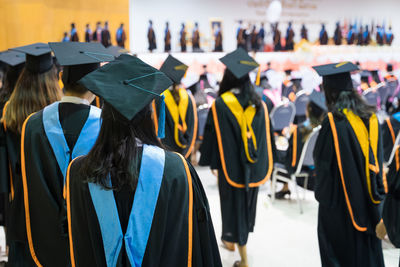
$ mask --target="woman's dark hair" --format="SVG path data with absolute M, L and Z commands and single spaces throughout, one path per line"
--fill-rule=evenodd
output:
M 327 106 L 330 111 L 339 116 L 343 116 L 343 109 L 348 109 L 352 111 L 356 115 L 363 119 L 369 119 L 372 114 L 376 112 L 376 108 L 366 103 L 366 102 L 355 90 L 347 91 L 343 91 L 337 90 L 333 88 L 330 88 L 325 85 L 323 89 L 325 93 L 326 101 Z
M 325 116 L 325 111 L 313 102 L 310 101 L 307 106 L 307 111 L 308 117 L 311 127 L 316 127 L 321 124 Z
M 235 77 L 233 73 L 227 69 L 225 69 L 224 75 L 222 80 L 220 84 L 219 91 L 218 95 L 220 96 L 224 93 L 230 90 L 235 88 L 240 89 L 241 93 L 240 94 L 244 95 L 246 100 L 249 104 L 253 104 L 256 106 L 257 112 L 261 107 L 261 99 L 257 94 L 254 89 L 253 85 L 252 85 L 250 80 L 249 75 L 245 75 L 245 76 L 239 79 Z
M 7 102 L 11 95 L 14 89 L 19 76 L 24 66 L 23 64 L 18 65 L 20 66 L 11 67 L 7 67 L 3 79 L 3 86 L 1 90 L 0 91 L 0 103 L 4 103 Z
M 96 183 L 107 189 L 112 189 L 118 191 L 127 186 L 135 190 L 138 179 L 136 155 L 137 157 L 138 140 L 143 144 L 152 145 L 162 147 L 156 135 L 152 118 L 152 113 L 149 105 L 142 110 L 130 121 L 123 117 L 119 112 L 105 101 L 102 113 L 102 124 L 97 141 L 89 153 L 85 158 L 82 166 L 80 170 L 82 175 L 86 181 Z M 112 176 L 113 184 L 110 187 L 108 175 Z

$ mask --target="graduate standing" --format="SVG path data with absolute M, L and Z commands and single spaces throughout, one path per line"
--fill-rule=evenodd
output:
M 103 45 L 103 46 L 107 48 L 107 47 L 111 46 L 111 35 L 109 29 L 108 21 L 105 21 L 104 26 L 104 27 L 101 32 L 101 42 Z
M 209 166 L 213 170 L 218 170 L 218 183 L 220 198 L 222 221 L 222 241 L 228 250 L 235 250 L 235 243 L 238 244 L 241 261 L 237 261 L 234 266 L 248 266 L 246 246 L 249 233 L 253 231 L 255 222 L 258 191 L 258 187 L 266 182 L 272 173 L 273 163 L 273 154 L 272 131 L 267 108 L 253 89 L 248 73 L 259 66 L 243 49 L 239 48 L 233 52 L 220 59 L 225 64 L 226 68 L 220 87 L 219 96 L 213 104 L 206 123 L 203 143 L 200 150 L 201 154 L 200 165 Z
M 85 35 L 85 42 L 91 42 L 92 40 L 92 31 L 90 27 L 90 24 L 86 24 Z
M 187 32 L 186 31 L 185 24 L 183 23 L 181 23 L 180 37 L 179 39 L 181 50 L 181 52 L 186 52 L 187 48 L 187 43 L 186 36 Z
M 125 24 L 121 23 L 119 28 L 117 29 L 116 36 L 116 41 L 118 46 L 124 48 L 125 48 L 126 34 L 124 29 L 124 25 Z
M 163 145 L 167 148 L 178 153 L 182 154 L 185 158 L 189 157 L 194 147 L 197 136 L 198 123 L 197 116 L 197 110 L 195 101 L 192 95 L 187 93 L 186 89 L 180 86 L 181 81 L 187 70 L 187 66 L 175 58 L 169 55 L 160 69 L 160 71 L 166 74 L 173 82 L 172 86 L 163 92 L 166 107 L 165 114 L 165 136 L 162 140 Z M 157 104 L 159 100 L 158 98 L 153 105 L 156 126 L 157 131 L 160 131 L 156 118 L 160 117 L 160 111 Z
M 96 97 L 83 86 L 76 84 L 82 77 L 100 67 L 100 62 L 113 60 L 115 56 L 107 55 L 107 50 L 99 43 L 50 43 L 51 48 L 55 54 L 58 61 L 64 68 L 62 77 L 65 94 L 62 99 L 48 106 L 31 116 L 25 121 L 21 136 L 21 166 L 24 191 L 25 220 L 30 251 L 33 259 L 38 266 L 69 266 L 70 260 L 68 253 L 68 236 L 65 203 L 63 195 L 66 173 L 69 162 L 74 158 L 88 153 L 96 140 L 101 125 L 100 120 L 101 110 L 90 104 Z
M 75 25 L 75 23 L 71 23 L 70 39 L 71 42 L 79 42 L 79 38 Z
M 166 22 L 166 24 L 164 34 L 164 52 L 170 52 L 171 50 L 171 33 L 169 27 L 169 22 Z
M 214 26 L 214 37 L 215 43 L 213 52 L 222 52 L 223 50 L 223 39 L 221 27 L 219 24 Z
M 98 138 L 94 146 L 87 156 L 78 158 L 70 164 L 67 176 L 67 204 L 71 262 L 72 266 L 96 266 L 100 267 L 113 266 L 123 267 L 128 266 L 222 266 L 219 254 L 206 196 L 195 170 L 181 155 L 162 149 L 154 130 L 150 103 L 155 98 L 161 98 L 160 94 L 173 83 L 167 76 L 133 56 L 121 55 L 116 60 L 84 77 L 78 82 L 105 100 L 102 116 L 102 124 Z
M 148 45 L 148 50 L 151 52 L 157 48 L 156 42 L 156 38 L 155 33 L 153 28 L 153 24 L 152 20 L 149 20 L 149 25 L 147 33 Z
M 201 52 L 200 45 L 200 36 L 199 27 L 197 22 L 195 22 L 195 26 L 193 30 L 192 37 L 192 48 L 193 52 Z
M 10 98 L 3 110 L 2 127 L 0 127 L 0 138 L 1 150 L 6 149 L 7 155 L 1 154 L 0 162 L 0 166 L 8 166 L 0 169 L 0 178 L 1 184 L 7 183 L 7 189 L 10 195 L 7 219 L 7 241 L 9 245 L 9 249 L 8 262 L 10 266 L 35 266 L 29 251 L 25 224 L 24 199 L 21 168 L 20 151 L 20 146 L 21 132 L 25 119 L 31 114 L 60 99 L 62 92 L 58 85 L 58 77 L 53 62 L 51 52 L 47 44 L 39 43 L 16 48 L 15 50 L 26 54 L 26 62 Z
M 320 45 L 327 45 L 328 43 L 328 38 L 329 40 L 327 32 L 325 28 L 325 24 L 322 24 L 321 29 L 319 35 L 319 41 Z
M 322 266 L 334 266 L 375 267 L 384 266 L 381 242 L 375 234 L 375 228 L 381 219 L 382 201 L 385 195 L 382 174 L 383 152 L 380 128 L 374 107 L 368 105 L 353 88 L 350 72 L 358 69 L 356 65 L 349 62 L 314 67 L 318 74 L 323 76 L 323 87 L 329 112 L 327 118 L 323 121 L 314 152 L 314 158 L 316 170 L 316 178 L 315 197 L 319 203 L 318 220 L 318 236 Z

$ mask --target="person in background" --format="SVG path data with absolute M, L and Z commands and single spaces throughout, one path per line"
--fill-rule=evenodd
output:
M 257 39 L 259 50 L 260 52 L 264 51 L 264 47 L 265 31 L 264 24 L 262 21 L 260 28 L 258 32 Z
M 187 48 L 187 44 L 186 35 L 187 33 L 185 28 L 185 24 L 183 23 L 181 23 L 181 27 L 179 41 L 180 42 L 181 52 L 186 52 Z
M 325 28 L 325 24 L 322 24 L 321 29 L 319 35 L 319 41 L 320 45 L 327 45 L 328 43 L 329 38 L 327 32 Z
M 70 40 L 69 35 L 68 37 L 68 32 L 64 32 L 64 38 L 63 36 L 62 42 L 69 42 Z
M 195 22 L 195 25 L 192 34 L 192 48 L 193 52 L 199 52 L 200 50 L 200 36 L 199 27 L 197 22 Z
M 119 28 L 117 29 L 116 36 L 116 41 L 118 46 L 124 48 L 125 48 L 126 35 L 123 22 L 121 23 Z
M 169 28 L 169 22 L 166 22 L 166 24 L 164 34 L 164 52 L 168 52 L 167 53 L 171 51 L 171 32 Z
M 93 33 L 92 40 L 97 42 L 102 43 L 102 32 L 101 23 L 100 21 L 96 23 L 96 29 Z
M 288 27 L 286 32 L 285 41 L 286 39 L 285 50 L 288 51 L 293 51 L 294 49 L 294 38 L 295 34 L 293 29 L 292 26 L 292 22 L 289 22 Z
M 363 26 L 360 26 L 360 27 L 357 34 L 357 45 L 360 46 L 364 44 L 364 40 L 363 37 L 364 31 Z
M 171 80 L 159 71 L 148 65 L 136 57 L 125 54 L 77 82 L 105 100 L 101 117 L 102 123 L 97 141 L 87 156 L 76 158 L 69 166 L 66 181 L 66 205 L 67 203 L 71 262 L 73 266 L 106 266 L 199 266 L 222 267 L 207 198 L 195 169 L 179 154 L 163 149 L 154 129 L 150 104 L 154 98 L 161 98 L 160 94 L 172 84 Z
M 370 34 L 369 27 L 367 24 L 366 27 L 363 33 L 363 45 L 367 45 L 366 46 L 370 44 L 371 40 L 371 36 Z
M 357 91 L 353 87 L 350 72 L 357 70 L 356 66 L 349 62 L 344 62 L 313 67 L 323 78 L 323 87 L 329 112 L 322 125 L 314 150 L 314 159 L 316 171 L 315 197 L 319 203 L 318 214 L 318 237 L 322 266 L 382 267 L 384 263 L 381 241 L 377 238 L 375 230 L 377 225 L 381 219 L 381 213 L 385 192 L 383 180 L 383 157 L 381 132 L 375 108 L 367 104 Z
M 92 31 L 90 27 L 90 24 L 86 24 L 85 33 L 85 42 L 91 42 L 92 40 Z
M 352 25 L 350 25 L 350 29 L 347 36 L 347 44 L 350 45 L 354 44 L 355 42 L 357 33 L 356 24 Z
M 342 30 L 340 24 L 340 22 L 337 22 L 336 25 L 335 32 L 334 30 L 334 35 L 333 40 L 334 38 L 334 44 L 337 45 L 341 45 L 342 43 Z
M 71 23 L 70 39 L 70 41 L 75 42 L 79 42 L 79 38 L 75 25 L 75 23 Z
M 25 222 L 25 217 L 30 215 L 24 213 L 24 197 L 21 167 L 21 134 L 25 120 L 29 115 L 42 109 L 46 106 L 61 99 L 62 92 L 58 84 L 58 79 L 50 50 L 47 44 L 39 43 L 12 49 L 26 54 L 26 63 L 16 83 L 15 88 L 3 110 L 2 125 L 0 129 L 0 151 L 6 148 L 7 154 L 0 154 L 0 166 L 8 166 L 0 169 L 0 181 L 7 181 L 7 190 L 10 195 L 7 212 L 8 211 L 6 232 L 7 240 L 9 246 L 8 263 L 10 266 L 25 267 L 36 266 L 30 252 L 30 245 L 28 244 L 27 233 Z M 0 191 L 4 192 L 3 187 Z
M 385 43 L 385 33 L 384 28 L 379 25 L 377 25 L 376 30 L 376 43 L 381 46 L 383 46 Z
M 101 33 L 101 42 L 103 45 L 103 46 L 107 48 L 107 47 L 111 46 L 111 35 L 109 30 L 108 21 L 105 21 L 104 26 Z
M 250 43 L 251 49 L 253 52 L 257 52 L 259 49 L 258 33 L 257 30 L 256 25 L 253 25 L 252 28 L 250 35 Z
M 215 41 L 214 52 L 222 52 L 223 50 L 223 38 L 222 34 L 221 27 L 220 25 L 215 25 L 214 28 L 214 35 Z
M 301 38 L 307 41 L 308 41 L 308 30 L 303 22 L 301 29 Z
M 281 39 L 281 33 L 278 27 L 278 21 L 276 24 L 272 25 L 273 29 L 273 37 L 274 51 L 277 52 L 282 50 Z
M 243 23 L 242 20 L 239 20 L 239 24 L 236 32 L 237 46 L 237 48 L 241 47 L 242 48 L 246 50 L 247 50 L 246 45 L 246 37 L 245 30 L 242 24 Z
M 195 142 L 197 138 L 198 128 L 198 121 L 196 103 L 192 95 L 187 93 L 186 89 L 181 86 L 181 81 L 186 72 L 188 67 L 177 59 L 170 55 L 169 55 L 159 70 L 169 77 L 173 82 L 172 86 L 163 92 L 164 99 L 166 107 L 165 112 L 165 136 L 161 141 L 164 146 L 172 151 L 182 154 L 185 158 L 189 158 L 194 148 Z M 161 115 L 158 104 L 159 100 L 156 100 L 153 106 L 156 129 L 157 134 L 161 133 L 161 130 L 157 124 L 158 119 Z
M 151 54 L 157 47 L 156 42 L 156 38 L 155 33 L 153 28 L 153 24 L 152 20 L 149 20 L 149 25 L 147 33 L 148 45 L 148 49 L 150 52 Z
M 387 45 L 391 46 L 394 38 L 394 35 L 392 31 L 392 27 L 390 26 L 389 25 L 388 31 L 385 32 L 384 39 L 384 43 Z
M 241 47 L 229 54 L 219 60 L 226 66 L 223 78 L 220 85 L 219 96 L 214 102 L 208 116 L 205 129 L 203 142 L 200 149 L 201 155 L 199 165 L 204 166 L 209 166 L 218 177 L 218 185 L 220 198 L 222 221 L 222 233 L 221 240 L 227 250 L 235 251 L 235 244 L 238 246 L 241 260 L 235 262 L 234 266 L 245 267 L 249 266 L 247 255 L 247 244 L 249 232 L 253 232 L 255 221 L 258 191 L 258 187 L 267 181 L 272 173 L 274 144 L 271 139 L 273 136 L 267 108 L 255 91 L 251 83 L 248 73 L 259 66 Z

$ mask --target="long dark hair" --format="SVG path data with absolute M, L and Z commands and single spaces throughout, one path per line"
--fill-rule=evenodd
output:
M 355 90 L 347 91 L 339 91 L 332 88 L 327 88 L 325 85 L 324 90 L 326 99 L 326 103 L 329 110 L 339 117 L 343 117 L 343 109 L 347 109 L 352 111 L 356 115 L 363 119 L 369 119 L 372 115 L 372 114 L 376 112 L 376 108 L 368 104 Z
M 24 66 L 23 64 L 18 65 L 20 66 L 11 67 L 7 67 L 4 74 L 3 79 L 3 85 L 0 91 L 0 103 L 4 103 L 8 101 L 14 89 L 19 76 Z
M 240 94 L 245 96 L 246 101 L 250 104 L 254 104 L 256 106 L 257 112 L 261 107 L 261 100 L 260 98 L 255 91 L 253 85 L 252 85 L 250 80 L 249 75 L 245 75 L 245 76 L 239 79 L 237 79 L 229 69 L 225 69 L 224 75 L 222 81 L 221 81 L 218 95 L 220 96 L 224 93 L 234 88 L 238 88 L 241 92 Z
M 97 141 L 90 152 L 85 158 L 80 171 L 86 182 L 96 183 L 107 189 L 112 189 L 118 191 L 127 186 L 134 190 L 136 187 L 138 178 L 136 157 L 138 149 L 138 139 L 143 144 L 152 145 L 162 147 L 156 135 L 152 118 L 152 113 L 149 105 L 142 110 L 130 121 L 123 117 L 119 112 L 105 101 L 102 113 L 102 124 Z M 108 174 L 112 177 L 114 183 L 110 187 Z

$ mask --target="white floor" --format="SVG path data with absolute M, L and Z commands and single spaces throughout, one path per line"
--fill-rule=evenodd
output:
M 272 205 L 267 196 L 269 192 L 269 182 L 260 189 L 257 210 L 256 225 L 254 233 L 250 234 L 247 248 L 248 252 L 249 262 L 251 267 L 290 267 L 294 266 L 299 267 L 314 267 L 321 266 L 319 252 L 317 234 L 317 214 L 318 204 L 312 192 L 307 192 L 306 199 L 304 202 L 304 213 L 300 214 L 298 205 L 293 195 L 291 200 L 277 201 Z M 208 168 L 196 168 L 200 177 L 208 197 L 216 234 L 220 247 L 221 258 L 224 266 L 232 266 L 235 261 L 240 259 L 238 252 L 229 252 L 221 247 L 220 237 L 221 235 L 221 220 L 219 198 L 216 177 L 212 175 Z M 392 247 L 390 243 L 384 242 L 384 250 L 385 262 L 387 267 L 397 267 L 399 262 L 400 251 Z

